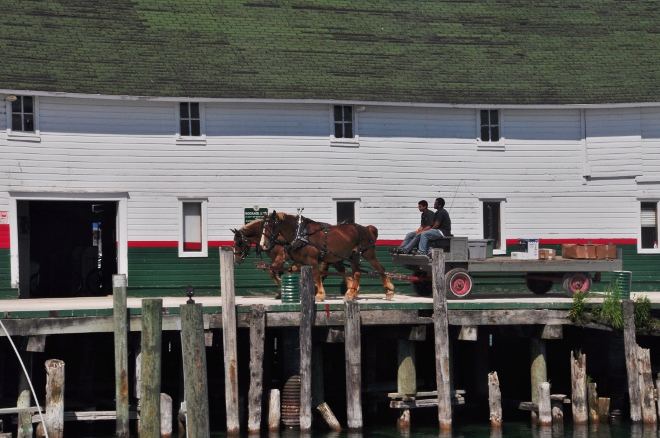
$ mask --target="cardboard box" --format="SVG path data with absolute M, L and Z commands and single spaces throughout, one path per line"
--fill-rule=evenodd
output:
M 556 258 L 556 250 L 552 249 L 539 249 L 539 259 L 542 260 L 555 260 Z
M 596 245 L 590 244 L 562 244 L 562 257 L 568 259 L 596 259 Z
M 596 244 L 596 259 L 616 259 L 616 245 L 610 244 Z
M 511 259 L 527 260 L 529 254 L 526 252 L 511 252 Z

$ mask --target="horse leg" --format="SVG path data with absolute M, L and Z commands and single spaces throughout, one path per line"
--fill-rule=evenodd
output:
M 313 272 L 314 280 L 317 292 L 315 296 L 315 301 L 318 302 L 324 301 L 325 297 L 325 293 L 321 279 L 321 275 L 317 261 L 309 264 L 313 267 Z
M 320 270 L 323 272 L 327 272 L 329 269 L 329 263 L 325 262 L 323 262 L 322 261 Z M 327 274 L 322 274 L 321 277 L 321 282 L 322 282 L 327 278 Z
M 345 301 L 352 301 L 356 299 L 358 295 L 359 287 L 359 282 L 361 274 L 359 264 L 351 261 L 352 279 L 352 286 L 354 287 L 349 288 L 347 292 L 344 297 Z M 350 277 L 347 273 L 347 278 Z
M 363 257 L 372 265 L 379 275 L 381 279 L 383 286 L 385 290 L 387 300 L 392 300 L 394 293 L 394 287 L 387 276 L 384 266 L 379 262 L 376 256 L 376 252 L 374 248 L 370 248 L 363 253 Z

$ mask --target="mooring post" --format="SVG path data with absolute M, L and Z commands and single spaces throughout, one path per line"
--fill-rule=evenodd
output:
M 537 405 L 539 404 L 538 395 L 538 391 L 539 385 L 543 382 L 547 382 L 548 378 L 547 374 L 546 351 L 546 340 L 536 337 L 532 337 L 530 341 L 530 355 L 531 393 L 532 403 Z M 538 421 L 539 412 L 531 411 L 532 422 Z
M 397 339 L 397 357 L 398 361 L 397 378 L 397 393 L 410 397 L 415 397 L 417 390 L 416 359 L 415 343 L 407 339 Z M 409 409 L 402 409 L 397 423 L 398 429 L 410 429 L 410 414 Z
M 610 398 L 602 397 L 598 397 L 598 411 L 599 419 L 601 423 L 605 423 L 608 421 L 610 413 Z
M 210 436 L 208 398 L 208 383 L 206 361 L 206 351 L 204 335 L 203 314 L 203 308 L 202 304 L 188 303 L 180 306 L 182 351 L 187 413 L 186 424 L 188 436 L 204 438 Z
M 303 266 L 301 270 L 300 283 L 301 315 L 301 322 L 299 331 L 300 335 L 300 371 L 301 393 L 300 420 L 300 429 L 304 432 L 311 431 L 312 421 L 312 328 L 314 323 L 315 311 L 315 304 L 313 270 L 312 266 Z
M 261 304 L 250 306 L 250 383 L 248 395 L 248 432 L 251 434 L 259 434 L 261 427 L 263 388 L 265 333 L 265 306 Z
M 591 382 L 587 384 L 588 405 L 589 413 L 589 423 L 599 423 L 598 403 L 597 382 Z
M 227 245 L 219 248 L 220 253 L 221 275 L 222 316 L 225 383 L 226 422 L 228 434 L 240 434 L 239 412 L 237 345 L 237 332 L 234 277 L 233 249 Z
M 357 301 L 345 301 L 345 346 L 346 370 L 347 421 L 349 430 L 360 430 L 362 426 L 361 378 L 361 339 L 360 316 L 359 305 Z
M 113 310 L 114 324 L 115 380 L 116 424 L 116 436 L 119 438 L 129 438 L 129 415 L 128 350 L 127 344 L 128 332 L 128 320 L 126 290 L 126 275 L 112 275 L 113 289 Z
M 141 437 L 156 437 L 160 435 L 160 404 L 161 382 L 162 338 L 162 299 L 142 299 L 141 347 L 141 386 L 140 390 L 141 402 L 140 422 L 139 431 Z
M 497 372 L 492 372 L 488 374 L 488 382 L 490 417 L 491 426 L 497 428 L 501 427 L 502 423 L 502 417 L 501 394 Z
M 650 354 L 650 350 L 637 346 L 638 369 L 641 407 L 642 411 L 642 421 L 646 424 L 657 424 L 657 416 L 651 365 Z
M 44 419 L 46 432 L 50 438 L 63 438 L 64 414 L 65 366 L 63 361 L 56 359 L 50 359 L 45 362 L 45 366 L 47 374 L 45 403 L 46 403 Z
M 271 389 L 269 399 L 268 422 L 268 428 L 270 432 L 278 432 L 280 427 L 281 417 L 281 412 L 280 389 Z
M 161 438 L 171 438 L 173 429 L 173 407 L 172 398 L 168 395 L 164 393 L 160 393 L 160 409 L 161 413 L 160 424 L 160 433 Z
M 435 337 L 436 373 L 438 396 L 438 411 L 439 425 L 441 429 L 450 429 L 452 424 L 451 396 L 450 383 L 449 341 L 448 330 L 448 318 L 447 303 L 445 287 L 445 267 L 444 254 L 441 249 L 434 248 L 432 251 L 433 288 L 434 326 Z
M 17 438 L 32 438 L 33 436 L 32 414 L 29 412 L 22 412 L 18 414 L 18 419 Z M 17 408 L 31 408 L 31 394 L 30 390 L 25 390 L 21 392 L 17 401 Z
M 538 397 L 537 395 L 539 413 L 538 418 L 539 424 L 542 426 L 550 426 L 552 423 L 551 398 L 550 393 L 550 386 L 549 382 L 540 382 L 537 387 Z
M 637 357 L 634 315 L 634 302 L 630 299 L 622 299 L 624 331 L 624 343 L 625 357 L 628 385 L 628 390 L 630 405 L 630 417 L 632 422 L 638 422 L 642 420 L 641 399 L 638 380 Z
M 572 395 L 571 394 L 572 404 L 571 402 L 574 424 L 587 424 L 588 422 L 586 375 L 586 355 L 579 352 L 570 352 L 571 367 Z

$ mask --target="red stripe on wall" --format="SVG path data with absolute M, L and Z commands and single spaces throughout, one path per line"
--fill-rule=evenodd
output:
M 202 246 L 201 242 L 184 242 L 183 247 L 184 251 L 201 251 L 202 247 Z
M 637 238 L 567 238 L 563 239 L 553 238 L 539 238 L 539 244 L 553 245 L 566 244 L 586 244 L 590 243 L 595 244 L 607 244 L 632 245 L 637 244 Z M 518 239 L 506 239 L 506 245 L 518 245 Z
M 229 246 L 233 246 L 234 243 L 233 240 L 229 240 L 227 241 L 209 241 L 208 244 L 209 247 L 214 247 Z
M 9 249 L 10 247 L 10 240 L 9 225 L 7 224 L 0 224 L 0 249 Z
M 178 241 L 128 241 L 128 247 L 131 248 L 178 248 Z

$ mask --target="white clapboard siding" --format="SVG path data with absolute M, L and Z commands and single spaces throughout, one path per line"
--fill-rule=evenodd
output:
M 660 182 L 660 108 L 646 108 L 642 110 L 641 117 L 642 143 L 643 169 L 643 177 L 650 182 Z
M 637 237 L 638 197 L 660 197 L 660 187 L 646 183 L 641 190 L 633 178 L 608 178 L 638 166 L 639 173 L 658 169 L 658 109 L 634 110 L 587 110 L 588 159 L 594 176 L 606 176 L 587 181 L 582 176 L 583 145 L 580 111 L 575 109 L 502 109 L 502 150 L 481 150 L 477 145 L 477 111 L 473 109 L 365 105 L 365 112 L 356 113 L 359 145 L 332 145 L 332 105 L 315 103 L 204 103 L 205 140 L 204 144 L 176 144 L 176 102 L 44 97 L 39 101 L 40 142 L 17 142 L 0 135 L 0 210 L 8 210 L 8 192 L 76 192 L 101 191 L 127 193 L 128 240 L 178 241 L 180 198 L 195 197 L 208 200 L 208 240 L 230 240 L 233 236 L 229 229 L 243 224 L 243 208 L 258 205 L 291 213 L 304 206 L 306 216 L 322 221 L 335 222 L 335 199 L 357 199 L 360 223 L 377 225 L 380 239 L 400 239 L 419 224 L 418 200 L 444 197 L 451 214 L 454 234 L 481 238 L 481 202 L 485 199 L 505 199 L 506 238 L 529 237 Z M 635 166 L 628 157 L 638 155 Z
M 636 108 L 619 108 L 615 109 L 586 110 L 586 133 L 587 157 L 591 170 L 591 176 L 597 178 L 622 177 L 634 177 L 642 175 L 642 155 L 640 110 Z

